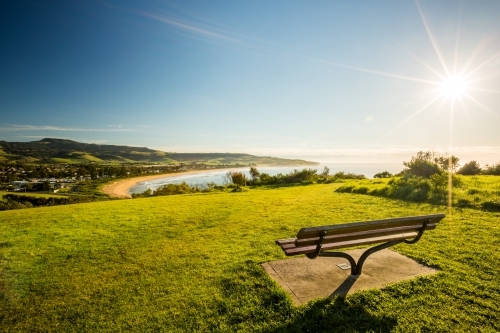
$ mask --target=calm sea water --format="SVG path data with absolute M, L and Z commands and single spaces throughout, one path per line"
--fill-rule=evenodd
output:
M 289 173 L 296 169 L 301 170 L 305 168 L 315 169 L 319 172 L 323 171 L 324 165 L 330 168 L 330 175 L 340 171 L 358 174 L 362 174 L 368 178 L 373 178 L 373 175 L 379 172 L 386 171 L 393 173 L 400 172 L 403 168 L 403 164 L 391 164 L 375 163 L 371 164 L 341 163 L 326 163 L 315 166 L 302 166 L 280 167 L 258 167 L 257 169 L 262 173 L 267 173 L 271 175 L 276 175 L 280 173 L 284 174 Z M 219 185 L 224 183 L 227 170 L 213 170 L 211 171 L 202 171 L 187 175 L 183 175 L 167 178 L 162 178 L 149 181 L 141 182 L 129 189 L 128 193 L 141 193 L 149 189 L 154 190 L 163 185 L 171 183 L 175 184 L 185 182 L 191 186 L 198 185 L 203 186 L 208 183 L 213 182 Z M 249 167 L 237 169 L 232 169 L 232 171 L 238 170 L 249 176 Z

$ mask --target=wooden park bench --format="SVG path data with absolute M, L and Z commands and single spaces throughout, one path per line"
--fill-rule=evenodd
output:
M 319 256 L 330 257 L 341 257 L 347 259 L 350 263 L 352 276 L 361 274 L 363 265 L 368 256 L 378 251 L 403 242 L 407 244 L 414 244 L 420 239 L 425 230 L 431 230 L 436 228 L 438 222 L 442 220 L 445 216 L 444 214 L 435 214 L 433 215 L 428 215 L 350 223 L 333 225 L 303 228 L 298 233 L 296 238 L 288 239 L 282 239 L 275 241 L 281 247 L 287 256 L 291 256 L 305 254 L 308 258 L 313 259 Z M 357 263 L 349 254 L 342 252 L 324 252 L 324 251 L 343 248 L 377 243 L 383 243 L 367 250 L 362 254 Z

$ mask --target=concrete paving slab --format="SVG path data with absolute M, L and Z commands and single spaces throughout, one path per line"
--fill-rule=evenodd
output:
M 333 257 L 319 257 L 313 260 L 303 257 L 274 261 L 262 264 L 267 273 L 286 291 L 291 295 L 296 305 L 304 304 L 312 299 L 330 297 L 334 295 L 347 295 L 357 291 L 375 288 L 381 288 L 389 284 L 413 278 L 417 276 L 434 274 L 438 271 L 420 264 L 409 258 L 391 250 L 385 249 L 369 256 L 363 266 L 362 274 L 357 276 L 350 276 L 351 269 L 344 270 L 336 265 L 341 264 L 350 264 L 346 259 Z M 351 255 L 356 261 L 366 249 L 358 249 L 345 252 Z

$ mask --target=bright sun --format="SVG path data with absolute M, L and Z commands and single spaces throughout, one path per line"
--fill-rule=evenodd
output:
M 468 87 L 468 83 L 467 82 L 463 77 L 457 76 L 449 76 L 442 81 L 441 85 L 441 89 L 443 93 L 449 97 L 459 97 L 465 93 Z

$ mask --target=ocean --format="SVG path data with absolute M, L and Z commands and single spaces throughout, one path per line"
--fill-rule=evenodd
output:
M 392 173 L 397 173 L 403 170 L 403 165 L 399 163 L 398 164 L 376 163 L 369 164 L 353 163 L 326 163 L 316 166 L 297 166 L 275 167 L 256 167 L 262 173 L 267 173 L 271 175 L 276 175 L 280 173 L 285 174 L 289 173 L 296 169 L 301 170 L 305 168 L 316 169 L 321 174 L 325 165 L 329 168 L 331 174 L 341 171 L 348 173 L 362 174 L 368 178 L 372 178 L 377 173 L 384 171 L 388 171 Z M 199 185 L 204 186 L 208 183 L 213 182 L 219 185 L 225 184 L 224 183 L 227 170 L 219 170 L 203 171 L 201 170 L 196 173 L 182 175 L 166 178 L 162 178 L 150 181 L 140 182 L 128 190 L 129 194 L 138 193 L 142 193 L 148 189 L 155 190 L 159 187 L 171 183 L 177 184 L 185 182 L 191 186 Z M 240 171 L 249 176 L 249 167 L 237 168 L 230 171 Z

